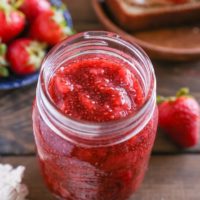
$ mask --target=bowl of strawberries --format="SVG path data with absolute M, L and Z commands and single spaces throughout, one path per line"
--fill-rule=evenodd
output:
M 14 89 L 29 85 L 37 81 L 38 76 L 41 63 L 44 57 L 49 50 L 60 41 L 74 33 L 71 16 L 67 8 L 60 0 L 2 0 L 0 2 L 0 90 Z

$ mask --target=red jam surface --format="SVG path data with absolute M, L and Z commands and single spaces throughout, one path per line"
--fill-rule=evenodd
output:
M 98 122 L 110 121 L 123 118 L 134 112 L 142 105 L 144 101 L 143 92 L 135 75 L 126 67 L 119 62 L 114 62 L 110 59 L 102 58 L 97 59 L 92 58 L 79 60 L 65 65 L 58 69 L 50 81 L 49 88 L 50 96 L 55 104 L 63 113 L 76 119 Z
M 126 141 L 118 144 L 102 147 L 84 147 L 66 140 L 55 134 L 43 120 L 40 115 L 37 106 L 34 106 L 33 113 L 33 123 L 36 143 L 42 171 L 45 181 L 52 193 L 65 200 L 127 200 L 139 186 L 142 181 L 148 165 L 149 158 L 155 137 L 157 125 L 157 108 L 148 124 L 137 135 Z M 115 62 L 111 59 L 99 58 L 101 59 L 82 59 L 63 66 L 56 71 L 49 84 L 49 92 L 53 102 L 64 114 L 73 118 L 95 122 L 100 122 L 111 121 L 124 118 L 131 114 L 136 112 L 144 102 L 143 90 L 134 72 L 129 69 L 124 63 Z

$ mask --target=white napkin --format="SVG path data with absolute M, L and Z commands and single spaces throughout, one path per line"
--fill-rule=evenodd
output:
M 11 165 L 7 164 L 0 164 L 0 194 L 1 200 L 26 200 L 26 196 L 28 195 L 28 189 L 26 185 L 24 184 L 22 184 L 23 174 L 24 176 L 25 167 L 23 166 L 18 166 L 18 167 L 14 169 Z

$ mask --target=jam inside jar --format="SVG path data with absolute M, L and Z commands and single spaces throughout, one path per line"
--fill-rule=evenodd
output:
M 78 34 L 67 39 L 58 45 L 51 51 L 43 62 L 37 87 L 36 98 L 33 108 L 33 128 L 40 166 L 46 184 L 51 192 L 60 199 L 67 200 L 126 200 L 133 194 L 140 185 L 143 179 L 148 166 L 149 159 L 156 134 L 157 127 L 156 82 L 153 67 L 147 55 L 137 46 L 129 43 L 113 33 L 98 31 L 92 31 Z

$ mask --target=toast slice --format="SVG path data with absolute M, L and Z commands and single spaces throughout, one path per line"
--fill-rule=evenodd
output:
M 140 5 L 136 3 L 132 0 L 105 0 L 108 8 L 117 24 L 126 30 L 131 31 L 137 31 L 156 28 L 160 27 L 171 26 L 181 24 L 185 25 L 191 23 L 200 21 L 200 1 L 198 0 L 192 1 L 187 3 L 179 4 L 173 5 L 175 4 L 150 4 Z

